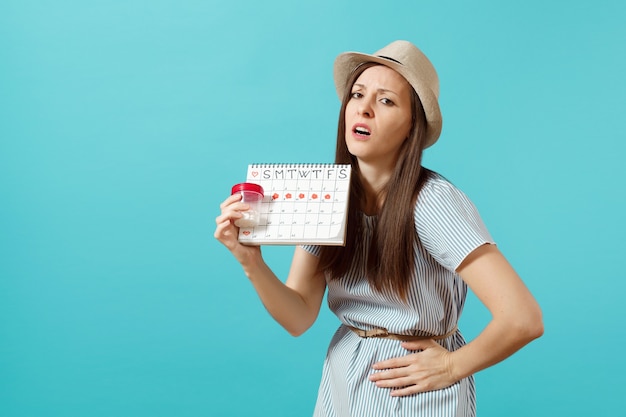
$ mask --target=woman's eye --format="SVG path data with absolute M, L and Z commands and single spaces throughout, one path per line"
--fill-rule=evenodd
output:
M 379 101 L 383 104 L 388 105 L 394 105 L 394 102 L 387 98 L 383 98 Z
M 353 92 L 351 96 L 353 98 L 361 98 L 362 96 L 363 95 L 359 92 Z

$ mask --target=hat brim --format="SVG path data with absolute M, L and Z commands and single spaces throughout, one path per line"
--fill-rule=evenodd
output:
M 355 69 L 362 64 L 368 62 L 374 62 L 388 67 L 394 70 L 404 77 L 416 92 L 423 106 L 426 118 L 427 127 L 425 148 L 433 145 L 438 139 L 441 133 L 442 127 L 442 118 L 437 95 L 417 77 L 406 69 L 407 68 L 401 64 L 392 60 L 374 55 L 365 54 L 356 52 L 347 52 L 339 55 L 336 59 L 334 65 L 334 78 L 336 90 L 341 101 L 347 87 L 348 80 Z

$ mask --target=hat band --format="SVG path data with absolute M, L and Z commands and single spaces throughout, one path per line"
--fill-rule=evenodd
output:
M 378 55 L 378 57 L 386 59 L 397 63 L 401 65 L 404 65 L 401 62 L 393 58 L 381 55 Z

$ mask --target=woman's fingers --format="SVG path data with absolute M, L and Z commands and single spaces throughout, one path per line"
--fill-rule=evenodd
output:
M 228 206 L 236 202 L 241 200 L 242 196 L 241 194 L 236 194 L 230 196 L 220 204 L 220 208 L 222 211 Z

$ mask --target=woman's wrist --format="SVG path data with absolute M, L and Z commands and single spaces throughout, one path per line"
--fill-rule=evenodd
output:
M 255 276 L 257 276 L 259 271 L 267 268 L 267 266 L 262 258 L 260 250 L 247 253 L 245 259 L 242 260 L 241 263 L 243 270 L 248 279 L 253 280 Z
M 447 357 L 447 367 L 449 375 L 451 379 L 454 383 L 470 375 L 463 371 L 462 361 L 457 350 L 450 353 Z

